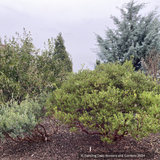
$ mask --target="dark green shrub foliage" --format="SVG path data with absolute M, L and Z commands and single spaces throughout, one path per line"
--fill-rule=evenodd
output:
M 63 83 L 60 89 L 55 90 L 47 101 L 47 115 L 53 115 L 63 123 L 67 124 L 71 127 L 70 131 L 76 131 L 79 126 L 82 130 L 89 134 L 99 134 L 103 136 L 101 140 L 111 143 L 118 139 L 122 139 L 126 135 L 130 134 L 134 139 L 139 140 L 149 134 L 147 133 L 157 133 L 157 131 L 160 131 L 159 123 L 160 117 L 160 105 L 159 101 L 160 97 L 160 85 L 157 85 L 155 81 L 153 81 L 151 77 L 148 77 L 143 73 L 139 71 L 135 72 L 131 61 L 127 61 L 122 65 L 117 62 L 115 63 L 102 64 L 98 66 L 94 71 L 86 70 L 81 71 L 68 79 L 68 81 Z M 98 132 L 89 133 L 84 127 L 87 127 L 89 131 L 98 130 Z
M 40 50 L 35 48 L 32 42 L 31 33 L 27 34 L 24 28 L 23 39 L 16 33 L 19 36 L 15 39 L 13 36 L 12 39 L 7 40 L 6 37 L 4 41 L 5 47 L 1 47 L 0 48 L 0 104 L 5 103 L 11 100 L 13 94 L 14 99 L 20 104 L 25 98 L 28 93 L 30 98 L 33 98 L 41 93 L 42 91 L 51 92 L 55 89 L 53 83 L 59 88 L 68 75 L 72 70 L 71 62 L 67 54 L 62 61 L 58 59 L 62 56 L 63 58 L 63 52 L 59 53 L 57 49 L 55 51 L 60 56 L 56 58 L 54 54 L 54 47 L 53 38 L 48 39 L 47 47 L 41 51 L 41 56 L 37 55 Z M 0 39 L 0 46 L 1 46 L 1 37 Z M 66 66 L 69 70 L 65 70 Z M 64 49 L 66 47 L 62 44 Z M 65 59 L 65 65 L 63 64 Z M 67 65 L 70 61 L 69 66 Z M 20 39 L 20 43 L 18 43 Z M 57 45 L 59 47 L 58 42 Z

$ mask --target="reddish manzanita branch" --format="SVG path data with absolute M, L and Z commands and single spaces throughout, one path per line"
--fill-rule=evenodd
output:
M 39 142 L 43 140 L 44 142 L 47 141 L 51 141 L 47 138 L 58 131 L 58 126 L 56 126 L 56 131 L 55 129 L 54 133 L 49 134 L 47 133 L 45 128 L 42 124 L 38 124 L 37 126 L 36 124 L 35 130 L 30 132 L 32 132 L 31 138 L 30 136 L 26 136 L 23 138 L 22 138 L 18 136 L 17 137 L 18 140 L 15 139 L 10 136 L 9 133 L 5 132 L 1 133 L 6 137 L 4 138 L 9 138 L 14 141 L 16 142 L 20 142 L 20 143 L 24 141 L 27 141 L 31 143 L 32 142 Z M 38 126 L 41 126 L 42 127 L 44 131 L 41 131 L 39 128 L 38 130 Z M 53 126 L 52 127 L 53 129 Z
M 128 131 L 124 131 L 123 134 L 119 135 L 117 134 L 119 130 L 119 128 L 117 129 L 116 130 L 113 135 L 112 137 L 107 135 L 108 134 L 110 130 L 108 132 L 104 133 L 96 132 L 92 132 L 90 133 L 85 129 L 84 128 L 80 123 L 78 120 L 78 125 L 79 125 L 82 131 L 90 135 L 97 134 L 101 135 L 106 136 L 111 139 L 113 139 L 113 142 L 118 140 L 118 139 L 122 140 L 125 134 L 126 136 L 128 133 Z M 99 128 L 98 124 L 96 122 L 96 126 Z M 104 125 L 103 126 L 105 125 L 103 124 L 100 126 L 104 129 L 105 128 L 101 126 Z

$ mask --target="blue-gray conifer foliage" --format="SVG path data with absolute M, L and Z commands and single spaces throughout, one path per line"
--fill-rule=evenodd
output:
M 122 21 L 121 21 L 117 18 L 115 16 L 111 16 L 114 22 L 118 29 L 117 30 L 109 29 L 105 32 L 106 36 L 106 39 L 101 38 L 99 35 L 95 34 L 97 38 L 98 46 L 99 47 L 98 54 L 99 59 L 103 61 L 103 63 L 114 62 L 118 61 L 122 64 L 124 63 L 126 59 L 130 61 L 130 56 L 133 54 L 134 58 L 132 62 L 136 72 L 140 69 L 144 71 L 143 67 L 141 64 L 141 58 L 147 58 L 144 56 L 149 55 L 149 54 L 152 49 L 156 50 L 159 54 L 160 48 L 160 27 L 159 14 L 157 17 L 157 8 L 159 7 L 155 7 L 155 10 L 151 12 L 146 16 L 142 16 L 137 13 L 143 8 L 144 8 L 146 3 L 137 4 L 137 6 L 134 1 L 135 0 L 133 0 L 123 6 L 120 10 L 122 15 L 122 17 L 121 15 Z M 126 10 L 122 9 L 125 8 Z

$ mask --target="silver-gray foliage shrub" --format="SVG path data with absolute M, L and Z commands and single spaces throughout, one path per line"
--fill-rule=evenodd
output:
M 28 99 L 28 95 L 27 94 L 26 100 L 22 101 L 20 105 L 18 105 L 18 102 L 13 100 L 13 98 L 11 101 L 4 104 L 1 104 L 0 109 L 0 137 L 3 141 L 4 139 L 4 134 L 7 133 L 13 138 L 17 138 L 15 137 L 20 136 L 23 138 L 24 138 L 24 133 L 27 134 L 31 134 L 31 130 L 34 129 L 35 126 L 41 122 L 41 112 L 43 108 L 40 104 L 39 106 L 38 100 L 34 101 L 32 99 Z

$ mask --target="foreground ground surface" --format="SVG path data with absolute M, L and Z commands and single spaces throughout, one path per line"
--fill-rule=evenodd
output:
M 151 153 L 155 152 L 154 160 L 160 160 L 160 133 L 152 134 L 148 137 L 141 139 L 143 140 L 138 142 L 130 136 L 127 136 L 122 139 L 117 141 L 117 144 L 113 144 L 109 145 L 102 142 L 99 135 L 88 135 L 84 132 L 76 133 L 69 132 L 69 128 L 65 125 L 60 125 L 58 131 L 56 133 L 49 137 L 50 141 L 43 142 L 43 141 L 36 143 L 31 143 L 27 142 L 17 143 L 9 139 L 5 140 L 5 141 L 0 143 L 0 159 L 3 160 L 78 160 L 78 153 L 87 153 L 90 155 L 96 153 L 103 155 L 105 154 L 100 151 L 109 152 L 123 152 L 127 153 L 134 152 L 140 152 L 145 154 L 147 152 Z M 48 121 L 44 120 L 43 124 L 45 124 L 48 133 L 52 133 L 52 128 Z M 55 128 L 55 122 L 60 122 L 52 118 L 52 123 Z M 92 158 L 93 159 L 105 159 L 103 158 Z

